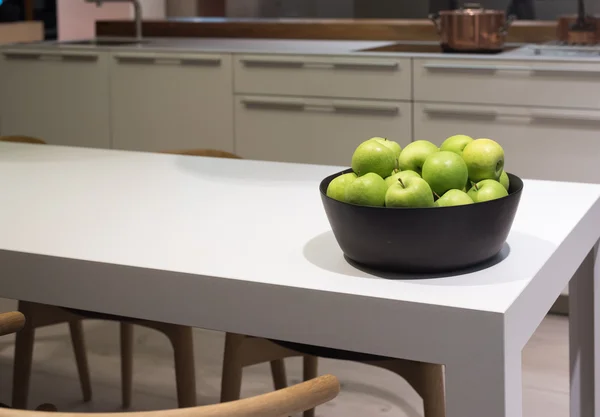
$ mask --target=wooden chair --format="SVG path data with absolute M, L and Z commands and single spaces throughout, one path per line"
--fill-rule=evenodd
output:
M 40 139 L 34 137 L 24 136 L 0 136 L 0 141 L 7 142 L 25 143 L 34 144 L 46 144 L 46 142 Z
M 119 321 L 120 327 L 122 394 L 122 406 L 127 409 L 131 403 L 133 367 L 133 325 L 138 325 L 158 330 L 167 336 L 174 349 L 175 368 L 178 402 L 179 407 L 192 407 L 196 405 L 196 394 L 192 329 L 189 327 L 94 313 L 78 310 L 73 310 L 23 301 L 19 301 L 19 311 L 27 316 L 28 320 L 23 330 L 16 335 L 13 379 L 12 406 L 16 408 L 26 408 L 28 395 L 34 344 L 35 329 L 55 324 L 68 323 L 84 401 L 90 401 L 92 397 L 91 384 L 82 325 L 82 318 L 92 318 Z M 37 144 L 45 144 L 42 139 L 24 136 L 0 136 L 0 141 Z
M 0 408 L 0 417 L 121 417 L 283 417 L 298 413 L 325 403 L 335 398 L 340 390 L 339 380 L 331 375 L 327 375 L 287 388 L 252 398 L 221 404 L 181 409 L 159 411 L 128 413 L 97 413 L 93 414 L 77 413 L 60 413 L 44 411 L 31 411 Z M 0 335 L 16 332 L 26 324 L 25 318 L 20 312 L 0 314 Z M 53 410 L 52 406 L 44 405 L 39 408 L 47 410 Z

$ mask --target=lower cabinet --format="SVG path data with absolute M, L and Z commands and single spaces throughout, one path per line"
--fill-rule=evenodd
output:
M 320 99 L 293 97 L 253 96 L 237 96 L 235 100 L 236 152 L 244 158 L 275 161 L 349 166 L 354 149 L 361 142 L 373 136 L 385 137 L 399 142 L 403 147 L 411 141 L 411 104 L 403 102 L 352 100 Z
M 414 103 L 414 139 L 427 139 L 439 145 L 446 137 L 456 134 L 466 134 L 476 138 L 485 137 L 496 140 L 502 145 L 505 151 L 506 170 L 524 178 L 551 180 L 600 183 L 600 169 L 598 169 L 598 155 L 600 155 L 600 111 L 575 110 L 542 108 L 424 103 Z
M 110 93 L 113 148 L 140 151 L 155 151 L 209 148 L 233 152 L 233 97 L 231 57 L 226 55 L 144 52 L 126 51 L 112 54 L 110 64 Z

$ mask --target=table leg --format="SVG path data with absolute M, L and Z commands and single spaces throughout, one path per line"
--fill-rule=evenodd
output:
M 570 380 L 570 417 L 600 417 L 600 409 L 598 399 L 594 394 L 595 387 L 600 387 L 599 370 L 600 361 L 595 360 L 600 344 L 598 340 L 600 333 L 597 326 L 600 325 L 600 319 L 598 315 L 600 308 L 600 298 L 598 294 L 600 286 L 596 285 L 599 274 L 596 261 L 596 246 L 588 255 L 571 280 L 569 286 L 569 324 Z
M 522 384 L 521 351 L 514 351 L 509 353 L 493 352 L 495 343 L 490 339 L 488 348 L 481 347 L 479 354 L 475 355 L 465 354 L 463 363 L 446 365 L 446 417 L 522 417 Z

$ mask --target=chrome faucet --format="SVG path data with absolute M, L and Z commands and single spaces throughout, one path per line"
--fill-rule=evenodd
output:
M 134 15 L 136 31 L 136 39 L 141 40 L 142 38 L 142 9 L 141 5 L 140 0 L 87 0 L 87 2 L 96 3 L 97 7 L 100 7 L 103 3 L 108 2 L 128 2 L 132 4 L 134 9 Z

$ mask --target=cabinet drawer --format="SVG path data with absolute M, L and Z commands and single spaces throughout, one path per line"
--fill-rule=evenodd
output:
M 361 57 L 280 56 L 276 55 L 245 55 L 234 57 L 235 73 L 235 93 L 252 94 L 286 95 L 332 97 L 407 100 L 411 100 L 411 72 L 409 59 L 374 59 Z
M 411 106 L 407 103 L 348 100 L 316 99 L 302 99 L 285 97 L 239 96 L 236 99 L 236 152 L 247 158 L 275 161 L 349 166 L 354 149 L 361 142 L 373 136 L 381 136 L 397 141 L 403 146 L 410 142 L 411 128 Z
M 416 139 L 428 139 L 439 145 L 447 136 L 461 133 L 476 137 L 486 137 L 499 141 L 505 150 L 506 166 L 507 171 L 525 178 L 600 183 L 600 142 L 598 132 L 600 128 L 600 111 L 538 108 L 460 105 L 424 103 L 415 103 L 414 130 Z
M 145 151 L 175 150 L 201 148 L 211 148 L 233 152 L 233 93 L 231 73 L 231 57 L 225 55 L 140 52 L 120 52 L 112 55 L 110 74 L 111 78 L 111 107 L 113 146 L 118 149 Z
M 421 101 L 536 106 L 600 109 L 600 63 L 541 62 L 477 60 L 473 59 L 461 60 L 447 60 L 415 59 L 414 64 L 414 100 Z

